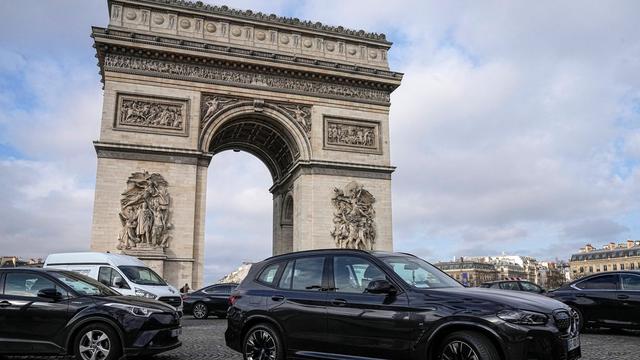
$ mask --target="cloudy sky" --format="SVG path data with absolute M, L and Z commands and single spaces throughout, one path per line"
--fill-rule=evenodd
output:
M 367 1 L 229 0 L 226 5 L 385 33 L 395 43 L 390 55 L 392 69 L 406 74 L 402 86 L 392 95 L 391 144 L 393 164 L 398 167 L 393 179 L 394 242 L 396 250 L 413 252 L 432 261 L 450 259 L 454 256 L 511 253 L 536 256 L 542 259 L 566 258 L 586 242 L 596 245 L 640 237 L 640 29 L 638 1 Z M 90 25 L 107 26 L 107 9 L 105 0 L 0 1 L 0 240 L 0 255 L 42 256 L 52 251 L 85 250 L 89 248 L 96 161 L 92 143 L 98 137 L 102 92 L 90 37 Z M 271 179 L 265 166 L 249 154 L 228 152 L 217 155 L 209 169 L 206 242 L 207 280 L 212 282 L 244 261 L 257 261 L 271 254 Z

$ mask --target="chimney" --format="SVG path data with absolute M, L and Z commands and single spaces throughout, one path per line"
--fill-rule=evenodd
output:
M 584 250 L 585 254 L 587 252 L 593 251 L 594 249 L 594 247 L 590 244 L 586 244 L 586 245 L 583 250 Z
M 609 245 L 609 250 L 613 250 L 616 249 L 616 243 L 614 242 L 610 242 Z
M 634 241 L 629 239 L 628 241 L 627 239 L 627 248 L 631 248 L 634 247 L 635 243 Z

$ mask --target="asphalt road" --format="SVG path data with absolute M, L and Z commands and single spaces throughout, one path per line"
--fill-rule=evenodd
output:
M 213 318 L 205 320 L 196 320 L 188 316 L 183 319 L 183 333 L 182 338 L 183 346 L 172 351 L 150 358 L 154 360 L 207 360 L 212 359 L 239 360 L 243 357 L 238 353 L 227 348 L 224 343 L 224 332 L 226 328 L 226 321 Z M 628 332 L 600 330 L 596 331 L 589 331 L 581 335 L 583 360 L 602 360 L 606 359 L 627 360 L 640 360 L 640 332 Z M 65 360 L 72 359 L 69 357 L 10 357 L 10 360 L 42 360 L 46 359 Z

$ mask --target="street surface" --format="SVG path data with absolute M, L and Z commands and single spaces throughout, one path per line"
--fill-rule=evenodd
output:
M 154 360 L 212 360 L 216 359 L 235 360 L 242 360 L 242 355 L 227 348 L 224 343 L 224 332 L 226 328 L 226 320 L 219 320 L 214 317 L 206 320 L 196 320 L 187 315 L 183 320 L 183 333 L 182 338 L 183 346 L 175 350 L 150 358 Z M 640 356 L 640 333 L 602 330 L 589 331 L 581 336 L 583 360 L 601 360 L 605 359 L 628 360 L 638 360 Z M 72 357 L 10 357 L 9 360 L 46 360 L 50 359 L 61 360 L 70 360 Z

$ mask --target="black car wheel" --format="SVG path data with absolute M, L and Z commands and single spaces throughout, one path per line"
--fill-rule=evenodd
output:
M 578 308 L 574 306 L 570 306 L 574 313 L 572 313 L 572 316 L 576 316 L 578 321 L 578 331 L 582 331 L 584 327 L 584 317 L 582 313 Z
M 74 344 L 75 355 L 77 360 L 113 360 L 119 358 L 122 350 L 119 338 L 117 334 L 112 328 L 107 325 L 97 323 L 88 325 L 81 329 L 77 335 Z
M 445 338 L 438 353 L 440 360 L 500 360 L 500 356 L 495 347 L 485 336 L 475 332 L 460 331 L 452 333 Z
M 199 302 L 193 305 L 193 316 L 197 319 L 206 319 L 209 315 L 209 310 L 206 304 L 202 303 L 203 302 Z
M 284 360 L 284 349 L 278 333 L 273 327 L 267 324 L 261 324 L 255 326 L 248 331 L 244 339 L 243 346 L 243 354 L 245 360 Z

